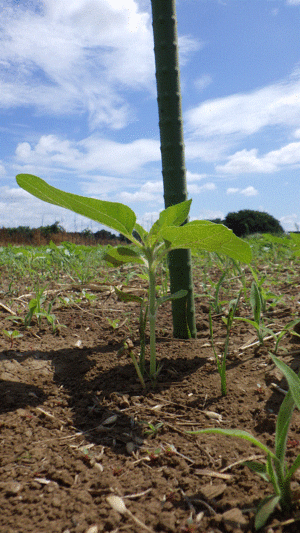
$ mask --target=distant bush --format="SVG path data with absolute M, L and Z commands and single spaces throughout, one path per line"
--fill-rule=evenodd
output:
M 51 235 L 65 232 L 64 228 L 61 226 L 60 226 L 58 221 L 57 221 L 51 225 L 45 226 L 38 228 L 39 231 L 42 236 L 47 237 Z
M 106 241 L 107 240 L 114 240 L 118 237 L 116 235 L 106 230 L 102 229 L 93 234 L 95 239 L 98 240 Z
M 249 210 L 241 210 L 235 213 L 228 213 L 223 222 L 223 224 L 233 231 L 238 237 L 242 237 L 256 233 L 262 233 L 281 234 L 285 232 L 277 219 L 272 216 L 264 212 Z
M 224 224 L 225 226 L 224 222 L 225 221 L 223 221 L 219 218 L 215 218 L 217 219 L 213 219 L 209 221 L 215 223 L 220 224 Z

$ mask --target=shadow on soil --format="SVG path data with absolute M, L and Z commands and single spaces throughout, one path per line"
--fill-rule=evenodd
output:
M 62 388 L 66 396 L 68 405 L 72 410 L 72 424 L 75 429 L 84 433 L 85 437 L 94 443 L 113 448 L 114 452 L 124 454 L 129 441 L 137 449 L 143 442 L 145 425 L 135 422 L 134 411 L 138 412 L 138 404 L 143 402 L 146 397 L 157 396 L 175 382 L 181 382 L 194 373 L 206 363 L 206 359 L 199 357 L 188 359 L 181 357 L 174 359 L 164 358 L 160 360 L 163 366 L 157 385 L 153 390 L 149 381 L 145 392 L 141 386 L 130 358 L 121 360 L 119 364 L 113 365 L 108 369 L 104 369 L 101 363 L 101 354 L 107 359 L 107 354 L 112 352 L 111 346 L 102 346 L 85 349 L 68 349 L 22 353 L 22 361 L 33 356 L 38 360 L 50 361 L 54 370 L 53 381 L 57 386 Z M 23 407 L 42 405 L 48 396 L 38 387 L 17 382 L 1 381 L 0 386 L 0 413 L 14 410 Z M 16 360 L 16 353 L 6 352 L 6 360 Z M 176 408 L 180 413 L 180 404 Z M 133 409 L 136 401 L 137 407 Z

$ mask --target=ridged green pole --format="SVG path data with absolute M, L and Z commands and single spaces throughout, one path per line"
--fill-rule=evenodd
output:
M 170 206 L 181 202 L 187 199 L 186 173 L 185 162 L 183 132 L 183 124 L 181 104 L 180 75 L 178 51 L 178 44 L 176 10 L 175 0 L 151 0 L 156 71 L 157 93 L 162 163 L 162 171 L 164 187 L 164 199 L 166 208 Z M 183 288 L 188 291 L 186 299 L 172 300 L 173 327 L 173 335 L 177 338 L 183 338 L 196 337 L 195 315 L 191 258 L 190 250 L 174 250 L 169 255 L 170 285 L 172 294 Z

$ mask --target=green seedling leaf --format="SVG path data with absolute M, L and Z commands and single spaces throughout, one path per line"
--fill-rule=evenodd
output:
M 133 302 L 131 301 L 137 302 L 141 304 L 143 302 L 143 298 L 137 295 L 131 294 L 120 290 L 115 287 L 114 289 L 116 294 L 120 299 L 121 301 L 126 302 Z
M 250 470 L 256 473 L 262 477 L 266 482 L 270 481 L 269 477 L 267 473 L 266 466 L 265 464 L 254 461 L 245 461 L 243 464 L 247 466 Z
M 299 319 L 297 319 L 295 320 L 290 322 L 284 326 L 284 327 L 277 337 L 277 341 L 275 347 L 275 353 L 277 352 L 278 346 L 281 339 L 286 333 L 290 331 L 291 334 L 293 334 L 293 332 L 289 330 L 291 330 L 293 328 L 300 322 Z
M 115 266 L 119 266 L 126 263 L 135 263 L 144 265 L 144 261 L 136 251 L 129 247 L 117 246 L 119 247 L 113 248 L 113 247 L 108 250 L 104 256 L 103 259 L 109 263 Z
M 8 330 L 4 329 L 3 328 L 2 333 L 10 339 L 12 345 L 15 339 L 23 337 L 23 334 L 16 330 Z
M 28 307 L 30 310 L 35 310 L 37 306 L 37 299 L 35 298 L 33 300 L 32 298 L 29 302 Z
M 196 220 L 179 227 L 169 227 L 163 228 L 160 232 L 162 237 L 171 243 L 171 249 L 189 248 L 193 251 L 201 249 L 211 252 L 215 252 L 221 254 L 225 254 L 236 260 L 247 263 L 251 262 L 251 250 L 249 244 L 239 238 L 230 230 L 221 224 L 215 224 L 208 221 Z
M 160 234 L 162 229 L 169 226 L 179 226 L 184 223 L 188 216 L 192 200 L 188 200 L 172 206 L 171 206 L 160 212 L 159 218 L 153 225 L 150 230 L 149 235 L 150 238 L 156 237 Z
M 255 529 L 257 530 L 264 526 L 268 519 L 275 509 L 280 500 L 280 496 L 276 495 L 271 495 L 267 497 L 259 504 L 258 510 L 255 517 Z
M 23 322 L 23 319 L 20 317 L 16 315 L 10 315 L 4 318 L 7 320 L 12 320 L 14 322 Z
M 289 481 L 292 476 L 300 466 L 300 456 L 299 454 L 291 467 L 288 471 L 286 477 L 286 481 Z
M 148 233 L 142 226 L 137 223 L 136 223 L 134 227 L 134 229 L 139 235 L 143 242 L 145 243 Z
M 260 323 L 261 315 L 261 296 L 257 285 L 255 281 L 253 281 L 251 286 L 250 299 L 250 303 L 252 310 L 255 322 L 258 324 Z
M 249 319 L 242 317 L 236 317 L 236 320 L 242 321 L 247 323 L 251 325 L 257 330 L 261 329 L 260 328 L 260 325 L 256 322 L 250 319 Z
M 187 431 L 188 434 L 192 434 L 196 435 L 203 434 L 219 434 L 225 436 L 232 437 L 241 438 L 247 441 L 263 450 L 266 454 L 271 456 L 272 458 L 276 460 L 276 456 L 262 443 L 249 433 L 243 430 L 233 429 L 211 428 L 201 430 L 193 431 Z
M 278 415 L 276 424 L 275 441 L 275 453 L 281 463 L 284 461 L 286 450 L 287 436 L 292 416 L 295 406 L 294 400 L 290 391 L 288 391 L 280 407 Z
M 179 226 L 185 222 L 187 218 L 189 213 L 192 199 L 185 201 L 169 207 L 164 210 L 160 213 L 159 218 L 154 224 L 151 229 L 151 233 L 155 234 L 163 228 L 170 226 Z
M 284 375 L 288 383 L 290 392 L 291 392 L 294 401 L 298 409 L 300 409 L 300 380 L 296 373 L 282 361 L 272 354 L 271 356 L 274 362 Z
M 140 274 L 139 272 L 138 277 L 143 280 L 148 280 L 149 278 L 147 274 Z
M 130 239 L 136 220 L 135 213 L 127 206 L 120 203 L 104 201 L 92 198 L 88 198 L 70 193 L 65 192 L 49 185 L 45 181 L 38 177 L 30 174 L 18 174 L 16 179 L 19 186 L 34 196 L 46 202 L 63 207 L 81 215 L 85 216 L 121 233 Z
M 280 472 L 282 469 L 283 464 L 279 465 L 277 462 L 277 470 L 274 469 L 273 465 L 272 460 L 269 454 L 268 453 L 266 465 L 266 470 L 274 489 L 275 489 L 275 494 L 277 495 L 281 495 L 281 498 L 284 497 L 284 491 L 283 487 L 280 486 L 278 478 L 278 472 L 280 476 Z
M 157 306 L 158 306 L 166 302 L 171 300 L 178 299 L 185 297 L 187 295 L 187 291 L 185 290 L 180 290 L 170 295 L 163 296 L 157 299 Z

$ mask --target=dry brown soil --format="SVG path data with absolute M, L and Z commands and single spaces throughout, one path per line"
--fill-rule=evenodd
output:
M 261 499 L 272 492 L 272 486 L 251 472 L 241 463 L 247 458 L 260 455 L 260 450 L 243 441 L 213 435 L 191 436 L 185 431 L 215 426 L 246 429 L 273 449 L 276 416 L 284 396 L 273 384 L 285 389 L 286 384 L 270 359 L 269 351 L 275 348 L 272 339 L 259 347 L 254 330 L 245 323 L 236 321 L 232 329 L 227 369 L 228 394 L 223 398 L 220 393 L 220 381 L 209 338 L 208 296 L 200 297 L 202 285 L 195 276 L 197 340 L 177 340 L 172 337 L 172 322 L 169 302 L 159 309 L 157 324 L 157 356 L 163 367 L 156 389 L 147 381 L 147 391 L 142 390 L 129 356 L 118 352 L 124 340 L 131 338 L 137 356 L 139 349 L 138 304 L 120 302 L 109 285 L 91 284 L 84 289 L 98 296 L 93 302 L 83 299 L 69 307 L 61 305 L 57 296 L 80 296 L 83 286 L 54 284 L 49 287 L 57 297 L 55 314 L 66 327 L 54 334 L 45 319 L 40 329 L 35 321 L 29 329 L 18 328 L 24 335 L 11 346 L 8 338 L 0 335 L 0 533 L 82 533 L 113 532 L 117 533 L 150 531 L 160 533 L 202 532 L 207 533 L 254 531 L 254 510 Z M 288 269 L 279 273 L 280 282 L 274 290 L 284 296 L 267 319 L 277 332 L 296 315 L 299 297 L 298 279 L 287 282 Z M 300 532 L 299 492 L 300 470 L 294 477 L 294 510 L 287 517 L 277 510 L 263 530 L 269 533 Z M 14 326 L 4 319 L 32 297 L 21 283 L 13 296 L 8 292 L 9 282 L 3 271 L 0 313 L 0 330 Z M 287 335 L 280 343 L 279 355 L 296 370 L 299 366 L 299 345 L 295 336 Z M 287 459 L 290 464 L 300 451 L 299 413 L 295 411 L 289 436 Z M 225 327 L 221 314 L 213 316 L 216 348 L 222 353 L 225 336 Z M 112 508 L 107 498 L 112 495 L 121 497 L 130 513 L 121 514 Z M 242 297 L 238 314 L 250 317 L 250 309 Z M 230 283 L 230 297 L 237 295 L 238 279 Z M 276 267 L 266 264 L 263 271 L 274 274 Z M 120 321 L 114 330 L 107 319 Z M 137 288 L 134 278 L 126 289 Z M 152 435 L 148 432 L 151 424 L 157 428 Z

